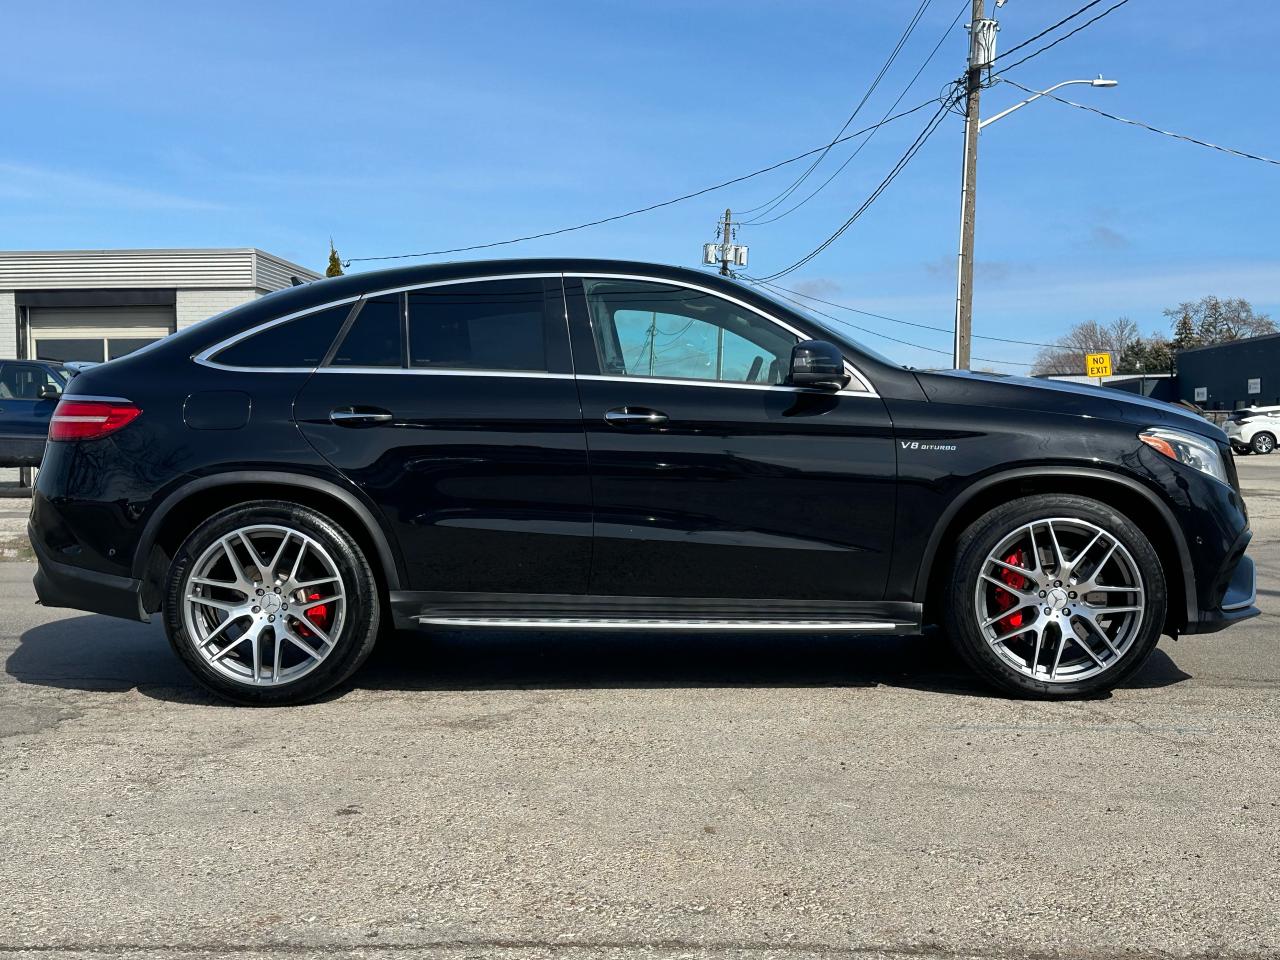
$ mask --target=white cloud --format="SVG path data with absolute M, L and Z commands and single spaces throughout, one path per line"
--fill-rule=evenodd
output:
M 43 208 L 84 207 L 160 210 L 226 210 L 225 204 L 100 178 L 90 175 L 16 163 L 0 163 L 0 196 L 9 200 L 38 202 Z

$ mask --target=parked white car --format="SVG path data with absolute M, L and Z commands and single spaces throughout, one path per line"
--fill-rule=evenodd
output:
M 1233 449 L 1238 453 L 1247 453 L 1268 454 L 1275 450 L 1280 433 L 1280 406 L 1260 406 L 1235 410 L 1223 425 Z

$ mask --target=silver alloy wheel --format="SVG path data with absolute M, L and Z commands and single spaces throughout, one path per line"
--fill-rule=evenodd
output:
M 183 586 L 183 620 L 196 650 L 213 669 L 232 680 L 248 685 L 271 686 L 293 682 L 315 669 L 328 656 L 341 632 L 346 612 L 346 599 L 339 571 L 331 556 L 316 539 L 293 528 L 271 524 L 259 524 L 239 528 L 211 544 L 193 564 Z
M 1140 572 L 1129 550 L 1114 536 L 1092 522 L 1077 518 L 1050 518 L 1024 524 L 1005 537 L 985 558 L 974 593 L 975 611 L 980 631 L 999 657 L 1022 674 L 1042 682 L 1062 683 L 1083 681 L 1109 669 L 1121 659 L 1137 639 L 1145 608 L 1145 597 Z
M 1274 441 L 1270 433 L 1260 433 L 1254 437 L 1253 444 L 1255 451 L 1261 454 L 1269 454 L 1272 450 L 1274 446 Z

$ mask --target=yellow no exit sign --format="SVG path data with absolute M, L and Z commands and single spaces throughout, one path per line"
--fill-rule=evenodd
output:
M 1108 351 L 1101 353 L 1089 354 L 1085 356 L 1086 374 L 1092 377 L 1107 377 L 1112 375 L 1112 366 L 1111 355 Z

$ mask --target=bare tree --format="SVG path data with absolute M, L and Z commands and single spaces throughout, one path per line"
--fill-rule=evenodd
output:
M 1042 349 L 1038 355 L 1032 370 L 1033 376 L 1085 374 L 1085 355 L 1090 353 L 1109 352 L 1117 362 L 1124 352 L 1142 339 L 1138 325 L 1127 317 L 1121 317 L 1106 326 L 1092 320 L 1077 324 L 1053 346 Z
M 1181 348 L 1191 345 L 1210 345 L 1278 332 L 1276 326 L 1268 315 L 1254 312 L 1251 304 L 1242 298 L 1221 299 L 1211 295 L 1194 302 L 1185 302 L 1164 311 L 1164 315 L 1170 319 L 1175 335 L 1174 342 Z

